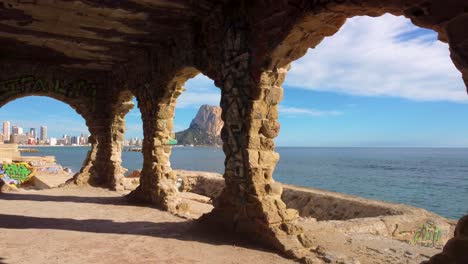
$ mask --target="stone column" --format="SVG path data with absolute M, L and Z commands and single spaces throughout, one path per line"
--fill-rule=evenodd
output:
M 175 106 L 175 102 L 162 95 L 152 95 L 148 90 L 144 91 L 145 95 L 141 95 L 138 100 L 142 118 L 144 134 L 143 147 L 143 153 L 144 163 L 140 178 L 140 185 L 127 197 L 131 200 L 138 202 L 149 203 L 154 205 L 161 209 L 176 213 L 181 209 L 177 195 L 178 191 L 176 183 L 176 174 L 172 171 L 170 163 L 171 146 L 169 144 L 169 139 L 174 138 L 173 127 L 173 121 Z
M 85 185 L 90 183 L 91 182 L 91 173 L 93 165 L 96 160 L 96 156 L 98 148 L 98 145 L 93 135 L 92 134 L 89 138 L 89 143 L 91 144 L 91 148 L 88 152 L 86 157 L 83 163 L 82 167 L 78 173 L 74 175 L 74 177 L 67 183 L 73 183 L 79 185 Z
M 90 138 L 91 148 L 88 152 L 87 156 L 79 173 L 73 177 L 72 182 L 79 185 L 89 184 L 93 186 L 100 186 L 109 188 L 113 190 L 124 190 L 123 184 L 124 170 L 121 166 L 121 155 L 125 129 L 125 122 L 123 116 L 117 115 L 112 119 L 103 119 L 93 120 L 90 126 L 91 137 Z
M 99 116 L 89 119 L 88 125 L 91 135 L 90 137 L 91 149 L 88 153 L 81 170 L 73 178 L 70 182 L 80 185 L 89 184 L 93 186 L 100 186 L 109 188 L 113 190 L 124 190 L 124 170 L 121 165 L 121 156 L 125 130 L 125 115 L 134 105 L 130 97 L 113 104 L 109 104 L 110 109 L 104 108 L 99 111 Z
M 221 103 L 224 126 L 222 131 L 223 147 L 226 157 L 224 178 L 226 182 L 225 188 L 220 196 L 214 202 L 215 208 L 211 213 L 202 217 L 202 221 L 221 226 L 228 229 L 245 233 L 248 237 L 259 240 L 265 244 L 277 249 L 291 257 L 300 258 L 307 254 L 307 247 L 311 246 L 310 240 L 303 234 L 302 229 L 294 224 L 298 217 L 298 212 L 293 209 L 288 209 L 281 199 L 282 185 L 273 180 L 272 176 L 280 155 L 274 151 L 275 146 L 274 139 L 279 133 L 280 126 L 277 120 L 278 116 L 278 104 L 282 98 L 283 92 L 282 85 L 287 69 L 283 68 L 270 71 L 261 70 L 255 66 L 256 59 L 250 54 L 243 25 L 236 27 L 235 25 L 226 30 L 225 43 L 221 68 L 222 79 L 216 82 L 222 89 Z

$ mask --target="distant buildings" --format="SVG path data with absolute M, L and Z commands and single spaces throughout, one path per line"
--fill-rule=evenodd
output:
M 47 140 L 47 127 L 45 126 L 41 126 L 40 129 L 40 139 L 42 142 L 46 142 Z
M 35 140 L 37 140 L 37 136 L 36 129 L 34 128 L 30 128 L 30 132 L 29 133 L 31 138 Z
M 5 141 L 9 141 L 10 137 L 10 122 L 8 121 L 4 121 L 3 124 L 3 138 L 2 142 Z
M 124 140 L 123 145 L 126 146 L 142 146 L 143 140 L 141 139 L 135 138 L 133 138 L 129 140 Z
M 49 145 L 53 146 L 57 145 L 57 138 L 53 138 L 53 137 L 49 139 Z
M 19 135 L 19 130 L 18 126 L 12 126 L 11 131 L 11 135 Z
M 62 138 L 48 138 L 47 135 L 48 131 L 46 126 L 41 126 L 39 132 L 40 130 L 40 135 L 38 135 L 36 128 L 30 128 L 28 132 L 25 135 L 23 129 L 17 125 L 11 126 L 9 121 L 3 121 L 3 128 L 0 132 L 0 143 L 14 143 L 22 145 L 49 145 L 53 146 L 58 145 L 88 145 L 89 141 L 89 134 L 82 134 L 79 136 L 70 136 L 65 134 Z

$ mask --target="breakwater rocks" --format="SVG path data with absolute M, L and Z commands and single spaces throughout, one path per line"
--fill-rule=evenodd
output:
M 21 153 L 39 153 L 39 149 L 31 148 L 20 148 L 19 151 Z

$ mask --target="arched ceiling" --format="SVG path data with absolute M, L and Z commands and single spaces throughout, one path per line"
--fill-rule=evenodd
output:
M 64 67 L 109 70 L 113 65 L 127 61 L 132 58 L 137 50 L 150 46 L 157 42 L 190 34 L 193 23 L 198 17 L 202 17 L 212 9 L 214 4 L 208 1 L 174 0 L 148 0 L 100 1 L 96 0 L 86 1 L 26 0 L 8 0 L 0 2 L 0 57 L 4 60 L 43 62 L 47 64 L 59 65 Z

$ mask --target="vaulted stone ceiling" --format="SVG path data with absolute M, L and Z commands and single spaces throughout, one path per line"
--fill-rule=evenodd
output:
M 31 62 L 40 62 L 46 64 L 60 65 L 64 67 L 81 68 L 100 70 L 109 70 L 112 66 L 129 60 L 135 54 L 136 50 L 151 46 L 155 43 L 182 36 L 189 33 L 197 17 L 203 17 L 214 5 L 208 1 L 170 0 L 96 1 L 68 1 L 8 0 L 0 2 L 0 57 L 4 60 L 9 60 Z

